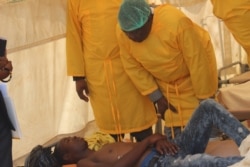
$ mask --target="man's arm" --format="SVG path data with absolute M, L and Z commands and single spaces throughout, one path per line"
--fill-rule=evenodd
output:
M 129 43 L 130 39 L 128 38 L 124 32 L 123 33 L 121 29 L 118 24 L 116 28 L 116 33 L 120 50 L 120 57 L 124 68 L 126 73 L 127 73 L 131 80 L 134 84 L 138 90 L 142 95 L 147 95 L 158 88 L 158 86 L 152 74 L 147 71 L 142 65 L 141 63 L 137 61 L 131 52 L 131 46 Z M 136 54 L 138 53 L 133 53 Z
M 165 136 L 159 134 L 155 134 L 148 137 L 141 142 L 138 143 L 136 147 L 123 156 L 123 157 L 114 163 L 113 167 L 123 167 L 134 166 L 140 159 L 147 149 L 148 148 L 153 146 L 156 142 L 160 140 L 165 139 Z
M 218 86 L 218 79 L 217 72 L 216 59 L 214 51 L 209 34 L 208 32 L 196 24 L 192 22 L 189 18 L 185 18 L 180 21 L 180 33 L 178 37 L 179 44 L 183 54 L 184 60 L 189 70 L 193 88 L 195 94 L 198 99 L 205 99 L 215 94 L 217 90 Z
M 68 0 L 67 3 L 67 13 L 66 20 L 67 18 L 66 31 L 66 55 L 67 75 L 70 76 L 74 76 L 76 77 L 85 76 L 85 71 L 84 52 L 83 47 L 84 45 L 82 41 L 82 32 L 81 23 L 78 19 L 78 9 L 79 3 L 82 1 L 78 0 Z
M 150 99 L 154 104 L 158 113 L 160 114 L 162 119 L 165 120 L 165 117 L 164 116 L 167 109 L 170 109 L 171 111 L 176 113 L 177 111 L 175 107 L 170 103 L 168 101 L 163 95 L 159 89 L 155 90 L 157 91 L 152 92 L 149 96 Z

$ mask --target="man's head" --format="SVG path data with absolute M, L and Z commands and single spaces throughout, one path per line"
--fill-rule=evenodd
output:
M 53 154 L 52 148 L 53 150 L 54 146 L 44 147 L 40 145 L 34 147 L 27 158 L 26 158 L 24 167 L 49 167 L 47 166 L 54 167 L 61 167 L 60 163 L 57 160 L 53 155 L 52 152 Z
M 40 145 L 39 145 L 32 149 L 32 150 L 29 155 L 26 159 L 25 163 L 25 167 L 49 167 L 47 166 L 54 167 L 61 167 L 62 165 L 69 164 L 74 164 L 78 162 L 81 159 L 87 156 L 88 152 L 88 145 L 86 141 L 82 138 L 78 137 L 67 137 L 62 139 L 58 142 L 58 143 L 52 146 L 48 147 L 44 147 Z
M 81 159 L 87 156 L 88 152 L 88 144 L 83 138 L 77 137 L 67 137 L 62 139 L 56 144 L 55 148 L 54 153 L 53 153 L 57 160 L 61 162 L 61 164 L 72 164 L 76 163 Z
M 130 39 L 136 42 L 141 42 L 146 39 L 150 32 L 152 24 L 153 16 L 150 7 L 146 1 L 144 0 L 124 0 L 120 8 L 118 16 L 119 23 L 121 28 L 126 34 Z

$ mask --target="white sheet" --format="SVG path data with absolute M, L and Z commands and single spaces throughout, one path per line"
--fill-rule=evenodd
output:
M 234 85 L 222 88 L 219 90 L 218 99 L 221 104 L 222 104 L 231 111 L 249 111 L 249 115 L 250 113 L 250 81 L 248 81 L 248 82 L 236 85 Z

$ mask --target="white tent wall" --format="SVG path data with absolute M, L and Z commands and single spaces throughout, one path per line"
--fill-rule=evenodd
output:
M 66 1 L 53 0 L 27 0 L 14 3 L 9 3 L 0 1 L 0 36 L 8 39 L 8 43 L 7 47 L 8 57 L 13 63 L 13 79 L 7 84 L 9 93 L 15 105 L 23 136 L 20 140 L 16 139 L 13 140 L 13 159 L 17 159 L 30 151 L 36 144 L 43 144 L 52 138 L 59 134 L 71 133 L 81 130 L 90 120 L 94 120 L 91 108 L 88 103 L 81 101 L 76 94 L 74 82 L 71 77 L 67 77 L 66 73 L 65 38 L 65 18 Z
M 13 158 L 15 159 L 29 152 L 36 144 L 42 144 L 55 136 L 59 134 L 69 133 L 77 131 L 83 128 L 89 121 L 94 119 L 92 110 L 88 103 L 81 101 L 77 96 L 72 78 L 66 76 L 65 51 L 66 0 L 0 0 L 0 36 L 8 39 L 8 57 L 13 63 L 14 68 L 13 73 L 13 79 L 8 85 L 9 94 L 13 99 L 23 134 L 23 138 L 19 140 L 13 140 Z M 150 3 L 160 4 L 168 2 L 176 6 L 190 17 L 193 21 L 202 26 L 209 31 L 214 45 L 217 60 L 219 68 L 233 62 L 238 61 L 246 62 L 246 57 L 245 53 L 239 46 L 220 20 L 213 16 L 210 0 L 149 0 Z
M 12 81 L 8 85 L 10 95 L 14 102 L 18 117 L 20 122 L 23 135 L 22 139 L 18 140 L 13 140 L 13 159 L 17 158 L 30 151 L 32 147 L 38 144 L 42 144 L 59 134 L 71 133 L 82 129 L 88 121 L 92 120 L 93 116 L 89 110 L 88 104 L 79 100 L 76 93 L 72 78 L 66 76 L 65 59 L 65 53 L 64 49 L 65 39 L 62 39 L 55 41 L 10 54 L 7 56 L 12 60 L 14 68 Z
M 1 22 L 2 26 L 0 28 L 1 36 L 4 35 L 8 40 L 8 48 L 10 52 L 15 51 L 18 49 L 22 49 L 25 47 L 30 47 L 30 45 L 38 44 L 46 40 L 52 40 L 65 34 L 65 23 L 66 19 L 65 14 L 66 4 L 66 0 L 20 0 L 16 2 L 13 0 L 0 0 L 0 7 L 1 11 L 0 14 Z M 14 1 L 15 3 L 10 3 Z

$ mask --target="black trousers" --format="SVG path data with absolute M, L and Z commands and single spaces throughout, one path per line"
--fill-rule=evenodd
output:
M 12 160 L 12 136 L 10 128 L 7 122 L 3 118 L 0 114 L 0 161 L 1 167 L 13 167 Z
M 13 167 L 12 156 L 12 136 L 11 132 L 12 126 L 7 115 L 6 107 L 5 106 L 1 92 L 0 93 L 0 166 L 3 167 Z

